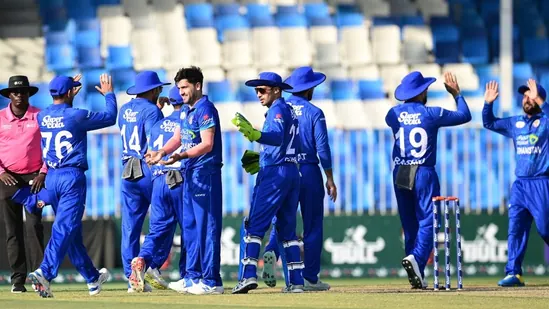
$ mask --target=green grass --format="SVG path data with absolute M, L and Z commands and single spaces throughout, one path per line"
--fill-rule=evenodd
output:
M 415 308 L 419 309 L 440 308 L 462 308 L 466 309 L 495 308 L 499 309 L 512 308 L 544 309 L 549 307 L 549 277 L 527 277 L 527 286 L 520 288 L 500 288 L 496 286 L 498 278 L 466 278 L 463 291 L 411 291 L 406 279 L 377 279 L 331 280 L 332 287 L 331 291 L 319 293 L 285 294 L 280 293 L 280 288 L 267 288 L 261 284 L 259 289 L 247 295 L 230 295 L 230 289 L 234 286 L 234 282 L 225 282 L 226 295 L 201 296 L 185 295 L 169 291 L 155 291 L 151 293 L 127 294 L 126 284 L 117 283 L 107 283 L 99 296 L 89 297 L 84 284 L 52 284 L 54 299 L 42 299 L 35 293 L 11 294 L 8 286 L 0 286 L 0 304 L 1 309 L 16 308 L 52 308 L 56 309 L 73 308 L 81 309 L 94 308 L 129 308 L 133 309 L 165 307 L 169 305 L 178 308 L 221 308 L 228 309 L 251 308 L 275 308 L 317 309 L 330 308 L 344 309 L 351 308 Z

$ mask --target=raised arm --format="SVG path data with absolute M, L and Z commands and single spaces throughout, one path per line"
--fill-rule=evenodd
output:
M 483 125 L 485 128 L 508 137 L 512 137 L 512 118 L 503 118 L 503 119 L 495 117 L 493 110 L 493 103 L 499 95 L 498 90 L 498 83 L 495 81 L 490 81 L 486 86 L 485 98 L 485 102 L 482 113 Z
M 472 117 L 470 111 L 466 102 L 460 92 L 460 88 L 457 79 L 455 75 L 447 71 L 444 75 L 445 82 L 444 82 L 446 90 L 453 96 L 456 102 L 457 110 L 453 111 L 446 110 L 442 108 L 435 108 L 431 114 L 432 118 L 434 118 L 438 126 L 454 126 L 463 124 L 471 121 Z
M 78 118 L 87 131 L 90 131 L 107 127 L 114 125 L 116 123 L 117 111 L 117 103 L 115 94 L 113 93 L 112 78 L 109 74 L 102 74 L 100 77 L 100 87 L 98 86 L 95 87 L 100 93 L 104 95 L 106 103 L 105 111 L 99 112 L 86 111 L 87 115 L 83 115 L 84 109 L 80 112 L 82 116 Z

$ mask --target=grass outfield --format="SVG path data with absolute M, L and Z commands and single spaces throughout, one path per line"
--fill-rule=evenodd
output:
M 82 309 L 91 308 L 157 308 L 163 305 L 177 305 L 177 308 L 222 308 L 226 309 L 249 308 L 289 308 L 304 309 L 335 308 L 339 309 L 350 308 L 419 308 L 423 309 L 436 308 L 464 308 L 468 309 L 487 308 L 523 308 L 534 309 L 549 308 L 549 277 L 529 277 L 525 288 L 500 288 L 496 286 L 498 278 L 471 278 L 464 281 L 465 291 L 411 291 L 406 279 L 376 279 L 330 280 L 332 287 L 331 291 L 319 293 L 287 294 L 280 293 L 280 288 L 267 288 L 261 283 L 260 288 L 247 295 L 222 295 L 202 296 L 184 295 L 169 291 L 155 291 L 151 293 L 128 295 L 126 285 L 119 283 L 107 283 L 99 296 L 89 297 L 83 284 L 56 284 L 52 285 L 55 299 L 42 299 L 35 293 L 11 294 L 8 286 L 0 286 L 0 305 L 1 309 L 16 308 L 53 308 L 57 309 L 72 308 Z M 227 282 L 225 286 L 228 293 L 233 286 L 233 282 Z

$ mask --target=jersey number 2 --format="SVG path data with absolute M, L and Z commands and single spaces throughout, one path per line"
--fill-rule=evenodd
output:
M 295 155 L 296 151 L 294 145 L 293 145 L 295 137 L 299 134 L 299 127 L 292 124 L 289 133 L 291 136 L 291 138 L 287 147 L 286 155 Z
M 426 130 L 420 127 L 416 127 L 409 131 L 408 139 L 410 144 L 413 148 L 410 153 L 413 157 L 417 158 L 421 158 L 426 153 L 428 144 L 428 136 Z M 404 128 L 401 127 L 395 136 L 395 139 L 399 142 L 400 154 L 401 157 L 406 157 L 406 143 L 405 139 Z M 419 142 L 417 139 L 417 135 L 419 135 Z M 419 147 L 419 151 L 415 150 Z

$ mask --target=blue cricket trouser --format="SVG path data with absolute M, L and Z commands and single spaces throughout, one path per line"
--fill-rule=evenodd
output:
M 122 195 L 121 199 L 122 209 L 122 224 L 121 247 L 122 261 L 125 274 L 128 279 L 131 274 L 131 260 L 139 255 L 140 245 L 140 239 L 143 223 L 151 203 L 152 189 L 152 179 L 150 169 L 144 161 L 140 161 L 144 176 L 136 180 L 128 180 L 122 179 Z
M 220 273 L 222 218 L 222 190 L 221 171 L 219 167 L 215 169 L 192 169 L 186 171 L 184 186 L 184 208 L 183 229 L 183 238 L 185 239 L 186 257 L 186 274 L 185 278 L 194 280 L 201 279 L 207 285 L 211 287 L 223 285 Z
M 420 166 L 416 173 L 414 189 L 410 190 L 402 189 L 394 187 L 401 222 L 404 233 L 405 251 L 405 256 L 413 255 L 417 262 L 422 276 L 424 277 L 424 270 L 430 255 L 433 249 L 433 205 L 432 198 L 440 195 L 440 187 L 438 177 L 434 167 L 424 166 Z M 397 167 L 393 173 L 393 178 L 396 179 Z
M 86 195 L 86 177 L 83 170 L 79 168 L 67 167 L 68 168 L 49 169 L 46 179 L 46 186 L 52 200 L 52 205 L 55 215 L 51 237 L 45 249 L 44 255 L 44 259 L 40 267 L 45 278 L 49 281 L 57 277 L 59 267 L 67 253 L 71 262 L 79 273 L 84 277 L 87 283 L 91 283 L 97 281 L 99 275 L 98 271 L 91 260 L 83 243 L 82 232 L 82 219 L 85 207 Z
M 257 279 L 257 265 L 263 238 L 275 216 L 276 216 L 276 227 L 279 239 L 284 249 L 284 255 L 286 259 L 288 271 L 285 275 L 291 285 L 303 285 L 302 270 L 304 266 L 301 260 L 299 244 L 296 234 L 296 222 L 299 197 L 300 179 L 299 172 L 296 164 L 288 163 L 282 165 L 262 167 L 259 171 L 253 193 L 253 199 L 249 214 L 244 220 L 241 230 L 240 252 L 241 258 L 239 273 L 240 280 L 253 277 Z
M 300 165 L 301 178 L 299 196 L 299 201 L 303 222 L 304 262 L 303 278 L 313 283 L 317 283 L 320 270 L 320 265 L 323 241 L 324 198 L 325 194 L 322 175 L 319 165 L 311 164 Z M 265 251 L 274 251 L 278 260 L 280 250 L 278 245 L 276 228 L 271 229 L 271 235 Z M 273 220 L 274 225 L 276 222 L 276 216 Z
M 509 216 L 508 237 L 508 262 L 506 266 L 506 274 L 517 274 L 522 275 L 522 264 L 527 247 L 528 240 L 532 222 L 535 221 L 538 233 L 549 246 L 549 177 L 537 177 L 535 178 L 519 178 L 513 184 L 510 197 L 510 202 L 508 216 Z
M 160 268 L 164 263 L 168 257 L 173 243 L 173 239 L 177 224 L 183 227 L 183 198 L 184 194 L 183 189 L 184 184 L 182 183 L 171 189 L 166 185 L 166 174 L 163 174 L 153 179 L 153 187 L 150 216 L 149 233 L 146 237 L 140 251 L 139 256 L 144 258 L 147 266 L 153 268 Z M 185 258 L 184 250 L 182 250 L 181 258 Z M 184 268 L 179 272 L 184 272 Z

